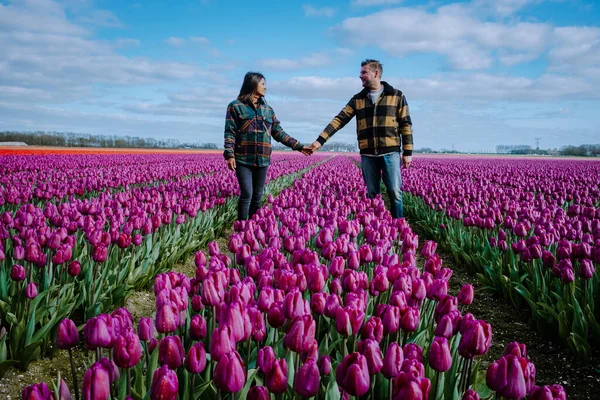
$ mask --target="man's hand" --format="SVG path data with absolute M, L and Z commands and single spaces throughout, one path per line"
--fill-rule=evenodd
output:
M 306 156 L 311 156 L 313 154 L 313 150 L 309 147 L 307 146 L 303 146 L 303 148 L 299 151 Z
M 412 161 L 412 156 L 404 156 L 403 154 L 402 159 L 402 163 L 405 168 L 409 168 L 410 165 Z
M 318 141 L 314 141 L 309 147 L 313 152 L 318 150 L 318 149 L 322 147 L 322 146 Z
M 227 168 L 232 171 L 235 171 L 236 169 L 236 162 L 234 157 L 227 159 Z

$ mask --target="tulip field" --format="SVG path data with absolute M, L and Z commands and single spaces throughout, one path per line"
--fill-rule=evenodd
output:
M 597 265 L 600 261 L 600 164 L 593 162 L 415 157 L 413 167 L 402 171 L 406 219 L 392 219 L 382 198 L 368 199 L 356 156 L 318 154 L 311 157 L 282 152 L 273 156 L 265 192 L 265 204 L 250 221 L 235 221 L 238 186 L 234 174 L 226 170 L 221 154 L 0 155 L 0 377 L 12 368 L 27 369 L 34 360 L 61 352 L 84 352 L 88 361 L 81 375 L 74 366 L 69 374 L 22 388 L 22 399 L 354 399 L 567 399 L 567 392 L 558 382 L 536 382 L 536 367 L 528 357 L 526 343 L 510 342 L 498 359 L 483 365 L 481 361 L 492 345 L 495 327 L 464 309 L 478 299 L 471 284 L 452 292 L 450 284 L 453 274 L 436 251 L 441 248 L 478 276 L 488 290 L 530 310 L 533 324 L 569 349 L 583 362 L 588 362 L 600 336 Z M 152 314 L 135 320 L 124 305 L 131 292 L 148 287 L 155 294 Z M 193 257 L 196 272 L 192 277 L 173 270 L 174 264 Z M 435 240 L 420 240 L 410 224 L 417 224 Z

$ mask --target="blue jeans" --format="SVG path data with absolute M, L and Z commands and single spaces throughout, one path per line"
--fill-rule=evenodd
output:
M 372 198 L 381 193 L 381 184 L 382 178 L 390 198 L 391 208 L 391 213 L 393 218 L 403 218 L 403 210 L 401 186 L 402 185 L 400 165 L 401 165 L 401 157 L 399 152 L 395 152 L 378 157 L 361 156 L 361 168 L 364 180 L 367 187 L 369 197 Z
M 238 202 L 238 220 L 246 220 L 252 217 L 261 207 L 261 202 L 267 174 L 268 167 L 253 167 L 247 166 L 237 163 L 236 170 L 236 174 L 240 187 L 240 194 Z

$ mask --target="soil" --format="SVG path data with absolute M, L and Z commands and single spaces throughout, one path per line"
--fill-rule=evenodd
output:
M 519 310 L 502 298 L 483 291 L 477 277 L 468 273 L 464 268 L 456 264 L 452 256 L 438 247 L 436 253 L 443 259 L 443 266 L 454 270 L 450 284 L 449 291 L 456 296 L 463 284 L 472 284 L 475 289 L 475 298 L 472 304 L 466 307 L 464 312 L 470 312 L 478 319 L 484 320 L 492 325 L 493 336 L 491 349 L 482 358 L 481 370 L 485 371 L 490 364 L 501 357 L 507 344 L 514 341 L 525 344 L 527 348 L 527 355 L 536 367 L 536 384 L 540 386 L 554 384 L 560 384 L 565 388 L 569 399 L 578 400 L 600 398 L 600 365 L 598 356 L 593 360 L 591 365 L 583 366 L 577 362 L 568 348 L 564 345 L 550 341 L 539 334 L 530 324 L 530 311 L 524 308 Z M 430 238 L 424 232 L 419 229 L 417 223 L 411 223 L 412 230 L 418 234 L 420 245 Z

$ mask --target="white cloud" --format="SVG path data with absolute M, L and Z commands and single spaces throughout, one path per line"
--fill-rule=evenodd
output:
M 146 84 L 158 84 L 174 80 L 188 79 L 208 74 L 194 65 L 174 62 L 157 61 L 140 57 L 133 58 L 118 54 L 114 50 L 126 46 L 134 46 L 139 44 L 138 39 L 124 38 L 111 41 L 93 39 L 92 32 L 70 21 L 58 3 L 39 0 L 30 0 L 0 5 L 0 84 L 3 96 L 10 96 L 11 100 L 27 104 L 40 102 L 63 103 L 93 98 L 98 87 L 104 84 L 114 86 Z
M 118 17 L 111 12 L 107 10 L 94 10 L 90 15 L 76 19 L 76 21 L 86 25 L 90 25 L 95 27 L 108 28 L 123 28 L 124 26 L 120 21 Z
M 484 69 L 494 64 L 493 52 L 500 50 L 509 54 L 518 53 L 521 59 L 531 60 L 539 57 L 550 45 L 552 29 L 551 25 L 540 23 L 518 23 L 510 25 L 494 22 L 485 22 L 478 20 L 470 10 L 462 5 L 443 6 L 433 12 L 415 8 L 402 8 L 383 11 L 360 17 L 348 18 L 332 29 L 341 40 L 355 46 L 376 46 L 393 55 L 403 57 L 415 53 L 438 53 L 446 56 L 450 65 L 457 69 L 471 70 Z M 514 55 L 512 59 L 504 57 L 504 61 L 515 63 Z M 377 29 L 364 29 L 365 26 L 377 26 Z
M 185 43 L 185 39 L 177 37 L 171 36 L 173 37 L 170 37 L 164 41 L 167 44 L 174 47 L 182 47 Z
M 392 77 L 385 78 L 391 85 L 403 91 L 406 95 L 409 102 L 414 99 L 419 100 L 443 99 L 452 100 L 511 101 L 534 102 L 561 99 L 577 99 L 600 100 L 600 93 L 583 78 L 569 77 L 553 74 L 545 74 L 536 79 L 479 73 L 467 74 L 452 73 L 434 75 L 427 78 L 411 79 Z M 270 84 L 278 94 L 292 96 L 307 99 L 329 99 L 339 101 L 347 101 L 356 93 L 362 90 L 359 79 L 350 77 L 332 78 L 311 76 L 307 77 L 296 77 Z
M 120 38 L 115 41 L 115 47 L 121 48 L 124 47 L 133 47 L 138 46 L 140 45 L 140 41 L 138 39 L 128 38 Z
M 471 6 L 479 12 L 484 11 L 497 16 L 506 17 L 512 15 L 518 11 L 532 4 L 536 4 L 544 2 L 544 0 L 473 0 Z
M 352 0 L 350 4 L 357 6 L 369 6 L 388 5 L 392 5 L 402 3 L 403 0 Z
M 191 36 L 189 39 L 191 42 L 198 43 L 205 45 L 209 44 L 210 42 L 208 38 L 204 37 L 199 37 Z
M 322 67 L 331 64 L 332 60 L 328 53 L 324 52 L 315 52 L 308 56 L 297 59 L 281 58 L 265 59 L 259 60 L 259 65 L 265 68 L 276 70 L 289 70 L 305 68 Z
M 316 8 L 311 5 L 305 4 L 307 5 L 303 5 L 303 8 L 306 16 L 313 17 L 332 17 L 336 14 L 337 10 L 333 8 L 327 7 L 320 8 Z

